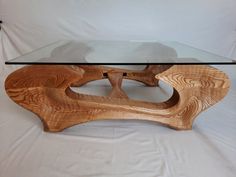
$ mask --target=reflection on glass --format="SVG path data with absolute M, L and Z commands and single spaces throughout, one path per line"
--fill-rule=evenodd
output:
M 192 63 L 227 62 L 231 63 L 233 61 L 231 59 L 219 56 L 197 49 L 188 46 L 177 42 L 152 42 L 118 41 L 59 41 L 17 58 L 12 60 L 8 61 L 8 63 L 35 63 L 33 62 L 42 63 L 109 63 Z

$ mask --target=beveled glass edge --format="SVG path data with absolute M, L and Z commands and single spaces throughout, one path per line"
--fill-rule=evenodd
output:
M 8 65 L 236 65 L 236 61 L 232 60 L 232 62 L 195 62 L 197 63 L 189 62 L 177 62 L 173 63 L 169 62 L 157 63 L 82 63 L 64 62 L 10 62 L 6 61 L 5 64 Z

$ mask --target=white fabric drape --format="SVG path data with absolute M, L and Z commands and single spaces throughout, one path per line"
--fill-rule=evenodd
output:
M 173 1 L 151 0 L 121 0 L 117 1 L 113 0 L 75 0 L 14 0 L 1 0 L 0 9 L 0 15 L 3 22 L 2 27 L 2 31 L 1 48 L 4 60 L 7 60 L 62 38 L 81 39 L 97 39 L 152 40 L 174 40 L 188 44 L 223 56 L 232 57 L 236 57 L 236 1 L 232 0 L 181 0 L 177 2 Z
M 37 177 L 47 176 L 54 177 L 67 177 L 71 176 L 86 177 L 140 177 L 235 177 L 236 171 L 236 77 L 236 71 L 235 66 L 217 66 L 229 75 L 232 85 L 229 93 L 223 101 L 199 115 L 194 124 L 193 131 L 175 131 L 151 122 L 141 121 L 96 121 L 75 126 L 60 133 L 45 133 L 42 129 L 42 124 L 37 116 L 22 108 L 10 100 L 4 90 L 4 81 L 7 75 L 19 66 L 5 66 L 3 62 L 60 39 L 87 39 L 160 40 L 175 40 L 218 54 L 229 57 L 236 57 L 236 0 L 181 0 L 177 1 L 165 0 L 58 0 L 0 0 L 0 17 L 3 22 L 1 31 L 0 54 L 0 138 L 0 177 L 24 177 L 28 176 Z M 145 95 L 152 93 L 144 90 Z M 133 89 L 129 89 L 132 94 Z

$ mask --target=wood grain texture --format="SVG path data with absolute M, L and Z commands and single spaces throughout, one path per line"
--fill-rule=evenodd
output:
M 230 81 L 226 74 L 212 67 L 199 65 L 159 65 L 147 66 L 143 71 L 135 71 L 102 66 L 56 65 L 34 65 L 24 67 L 10 74 L 5 82 L 5 89 L 10 98 L 18 104 L 27 109 L 37 114 L 41 119 L 43 123 L 45 131 L 56 132 L 77 124 L 94 120 L 105 119 L 138 119 L 155 121 L 176 129 L 186 130 L 192 128 L 193 121 L 198 114 L 219 101 L 227 94 L 230 86 Z M 162 103 L 154 103 L 129 99 L 121 87 L 122 79 L 129 79 L 139 81 L 151 86 L 157 86 L 159 79 L 172 86 L 174 90 L 173 94 L 170 99 Z M 74 93 L 69 86 L 80 86 L 88 82 L 100 79 L 109 79 L 113 89 L 109 96 L 96 96 Z

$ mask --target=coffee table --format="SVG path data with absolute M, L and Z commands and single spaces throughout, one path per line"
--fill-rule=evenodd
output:
M 130 41 L 80 41 L 62 40 L 46 46 L 12 60 L 6 62 L 6 64 L 18 64 L 27 65 L 10 74 L 5 81 L 5 88 L 8 95 L 14 102 L 38 115 L 42 122 L 45 131 L 53 132 L 57 132 L 74 125 L 94 120 L 107 119 L 137 119 L 155 121 L 175 129 L 182 130 L 187 130 L 192 128 L 193 122 L 197 115 L 208 108 L 221 100 L 228 92 L 230 85 L 230 81 L 227 75 L 218 69 L 210 65 L 235 64 L 231 59 L 215 55 L 177 42 L 157 41 L 150 42 Z M 173 94 L 169 99 L 163 102 L 159 103 L 130 99 L 122 88 L 122 79 L 135 80 L 151 87 L 157 87 L 160 80 L 173 87 Z M 109 95 L 105 96 L 98 96 L 79 93 L 74 92 L 71 87 L 79 87 L 89 82 L 102 79 L 108 79 L 111 85 L 112 89 Z M 143 70 L 132 70 L 117 67 L 117 65 L 135 65 L 147 65 Z

